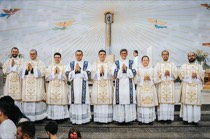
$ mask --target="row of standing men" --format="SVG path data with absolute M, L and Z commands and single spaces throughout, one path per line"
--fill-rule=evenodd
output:
M 187 54 L 189 63 L 183 64 L 179 71 L 173 62 L 169 62 L 169 52 L 165 49 L 161 54 L 163 61 L 156 64 L 154 68 L 149 66 L 149 56 L 144 56 L 140 59 L 142 64 L 135 64 L 134 61 L 127 58 L 128 52 L 125 48 L 120 51 L 120 59 L 112 63 L 106 61 L 106 51 L 102 50 L 98 52 L 99 59 L 91 65 L 88 61 L 82 60 L 83 53 L 80 49 L 75 52 L 75 56 L 76 60 L 71 62 L 69 66 L 66 66 L 61 63 L 61 53 L 54 53 L 54 62 L 46 68 L 45 64 L 37 58 L 37 52 L 34 48 L 30 52 L 30 60 L 24 62 L 18 57 L 19 51 L 17 47 L 11 48 L 11 58 L 6 61 L 3 66 L 3 72 L 7 75 L 6 80 L 4 95 L 9 95 L 14 99 L 16 104 L 27 117 L 32 121 L 37 121 L 46 118 L 56 120 L 60 120 L 68 118 L 74 124 L 84 124 L 90 121 L 91 117 L 90 105 L 94 105 L 94 122 L 105 123 L 115 121 L 121 123 L 131 122 L 137 119 L 142 124 L 152 124 L 156 117 L 155 107 L 157 106 L 157 115 L 159 121 L 163 122 L 171 123 L 174 119 L 175 90 L 175 81 L 178 76 L 182 80 L 180 101 L 181 103 L 180 116 L 183 117 L 184 124 L 193 123 L 198 126 L 201 115 L 201 91 L 204 74 L 202 67 L 195 63 L 195 55 L 192 51 Z M 93 86 L 91 92 L 89 89 L 88 80 L 93 79 Z M 67 81 L 70 81 L 70 90 L 67 86 Z M 49 82 L 46 89 L 45 81 Z M 113 88 L 113 79 L 115 83 Z M 135 90 L 135 82 L 137 86 Z M 70 108 L 67 107 L 70 103 Z

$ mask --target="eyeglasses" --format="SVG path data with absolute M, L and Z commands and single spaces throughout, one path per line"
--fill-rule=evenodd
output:
M 30 55 L 36 55 L 36 53 L 30 53 Z

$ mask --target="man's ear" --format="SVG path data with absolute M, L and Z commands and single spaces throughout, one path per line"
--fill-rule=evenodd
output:
M 0 116 L 4 115 L 3 114 L 0 110 Z
M 28 134 L 24 134 L 23 137 L 23 139 L 30 139 L 29 135 Z

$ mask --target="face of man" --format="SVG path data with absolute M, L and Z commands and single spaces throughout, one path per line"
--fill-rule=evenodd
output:
M 106 55 L 106 53 L 105 52 L 101 52 L 98 54 L 99 56 L 100 61 L 103 61 L 101 62 L 105 61 Z
M 146 57 L 144 57 L 142 61 L 143 66 L 146 67 L 149 65 L 149 59 Z
M 133 52 L 133 56 L 135 57 L 139 55 L 135 52 Z
M 22 130 L 20 126 L 19 128 L 18 126 L 16 135 L 17 139 L 24 139 L 24 137 L 22 136 L 24 136 L 22 132 Z
M 2 122 L 3 114 L 0 110 L 0 125 L 3 121 Z
M 195 62 L 195 54 L 191 52 L 189 53 L 188 54 L 188 59 L 189 63 L 191 63 Z
M 75 55 L 77 61 L 81 61 L 83 56 L 82 53 L 83 52 L 76 52 Z
M 35 60 L 37 57 L 37 53 L 34 51 L 30 51 L 30 58 L 31 60 Z
M 122 51 L 120 54 L 121 57 L 124 61 L 126 59 L 127 55 L 128 55 L 126 51 Z
M 55 63 L 58 64 L 60 63 L 61 59 L 60 55 L 55 55 L 54 58 Z
M 11 54 L 13 58 L 16 58 L 17 57 L 19 53 L 18 49 L 12 49 Z
M 166 51 L 163 51 L 162 54 L 163 61 L 168 61 L 169 55 L 170 54 Z

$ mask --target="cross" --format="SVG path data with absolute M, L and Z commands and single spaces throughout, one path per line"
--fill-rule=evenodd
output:
M 106 38 L 105 42 L 106 46 L 106 51 L 110 56 L 111 54 L 111 25 L 114 21 L 114 14 L 109 11 L 108 11 L 104 13 L 104 21 L 106 25 L 106 26 L 105 30 L 106 34 L 105 40 Z

